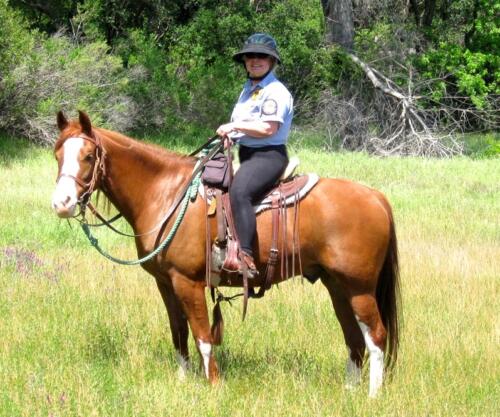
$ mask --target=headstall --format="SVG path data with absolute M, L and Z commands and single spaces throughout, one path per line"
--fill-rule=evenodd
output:
M 56 178 L 56 183 L 63 177 L 67 177 L 72 179 L 85 190 L 84 191 L 77 201 L 80 208 L 80 213 L 79 213 L 73 217 L 77 217 L 81 213 L 84 217 L 85 210 L 90 201 L 90 197 L 96 189 L 97 182 L 105 175 L 105 162 L 106 152 L 102 145 L 100 138 L 94 131 L 92 137 L 85 135 L 78 136 L 78 138 L 91 142 L 95 145 L 94 155 L 95 159 L 91 178 L 89 182 L 85 182 L 76 176 L 69 174 L 62 173 Z

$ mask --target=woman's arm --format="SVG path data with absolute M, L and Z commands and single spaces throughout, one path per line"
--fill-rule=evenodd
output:
M 217 134 L 223 137 L 227 137 L 229 133 L 236 132 L 242 133 L 249 136 L 256 138 L 265 138 L 271 136 L 277 132 L 279 128 L 280 123 L 276 121 L 263 121 L 258 120 L 254 121 L 238 121 L 225 124 L 221 125 L 217 130 Z

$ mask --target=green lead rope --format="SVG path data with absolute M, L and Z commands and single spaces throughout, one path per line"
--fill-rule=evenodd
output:
M 135 260 L 122 260 L 114 257 L 106 252 L 99 246 L 98 239 L 92 235 L 90 228 L 88 223 L 82 221 L 81 226 L 85 234 L 89 240 L 92 246 L 94 246 L 98 252 L 106 258 L 121 265 L 137 265 L 148 261 L 158 254 L 170 244 L 182 221 L 188 206 L 190 200 L 195 201 L 200 183 L 201 173 L 200 171 L 195 177 L 186 191 L 186 193 L 179 212 L 172 228 L 163 242 L 154 250 L 143 258 Z

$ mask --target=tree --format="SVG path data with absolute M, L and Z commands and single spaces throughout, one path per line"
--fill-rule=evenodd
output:
M 337 125 L 336 132 L 342 139 L 342 145 L 349 149 L 362 149 L 384 155 L 394 154 L 431 155 L 443 156 L 461 152 L 462 148 L 452 137 L 446 137 L 449 144 L 445 145 L 433 127 L 427 114 L 416 105 L 417 98 L 412 90 L 411 74 L 406 91 L 399 87 L 397 83 L 358 57 L 354 52 L 354 31 L 351 0 L 322 0 L 326 31 L 325 36 L 326 42 L 340 46 L 344 55 L 358 68 L 362 71 L 373 90 L 372 94 L 368 93 L 365 86 L 357 82 L 358 92 L 347 82 L 339 97 L 331 97 L 323 105 L 322 113 L 327 115 L 330 123 Z M 430 1 L 426 0 L 430 15 L 423 18 L 428 23 L 432 20 L 434 9 Z M 344 108 L 353 109 L 345 113 Z M 362 88 L 363 94 L 358 93 Z
M 354 29 L 352 4 L 351 0 L 321 0 L 325 18 L 326 34 L 326 41 L 329 45 L 333 43 L 340 45 L 350 52 L 353 48 L 354 44 Z
M 70 18 L 76 13 L 78 3 L 82 3 L 82 0 L 53 0 L 49 1 L 35 0 L 9 0 L 10 6 L 21 11 L 26 18 L 31 22 L 32 26 L 52 34 L 62 27 L 69 25 Z

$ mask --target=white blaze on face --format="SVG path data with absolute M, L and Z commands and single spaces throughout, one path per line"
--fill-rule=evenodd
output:
M 78 198 L 77 193 L 77 185 L 75 181 L 71 176 L 77 177 L 80 168 L 79 163 L 79 155 L 80 151 L 84 145 L 84 140 L 81 138 L 68 138 L 63 145 L 63 165 L 60 172 L 60 177 L 52 198 L 52 207 L 60 217 L 70 217 L 74 214 L 76 207 Z

